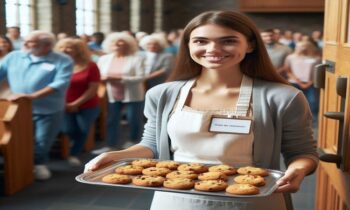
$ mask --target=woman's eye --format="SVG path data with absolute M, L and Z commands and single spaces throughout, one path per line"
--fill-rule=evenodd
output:
M 207 42 L 204 40 L 195 40 L 192 42 L 199 45 L 204 44 Z
M 222 43 L 225 44 L 231 44 L 236 43 L 236 40 L 230 39 L 226 39 L 228 40 L 223 40 Z

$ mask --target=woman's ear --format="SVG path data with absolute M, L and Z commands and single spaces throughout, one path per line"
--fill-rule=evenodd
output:
M 254 51 L 255 47 L 255 42 L 253 41 L 248 43 L 247 53 L 250 53 Z

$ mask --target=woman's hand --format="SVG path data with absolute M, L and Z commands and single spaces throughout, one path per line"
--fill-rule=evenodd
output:
M 72 103 L 66 104 L 66 108 L 65 106 L 67 112 L 72 113 L 80 111 L 79 110 L 79 106 Z
M 303 180 L 305 176 L 313 172 L 317 167 L 318 162 L 313 160 L 314 159 L 307 158 L 303 158 L 303 157 L 295 160 L 291 163 L 289 165 L 286 171 L 284 176 L 280 178 L 277 182 L 278 187 L 276 191 L 277 192 L 281 193 L 286 192 L 294 193 L 298 191 Z
M 128 148 L 128 149 L 116 151 L 108 152 L 102 154 L 96 157 L 90 161 L 85 165 L 84 173 L 97 170 L 103 166 L 108 164 L 112 162 L 112 161 L 116 161 L 127 158 L 153 158 L 153 154 L 152 150 L 146 147 L 139 145 L 135 145 L 133 146 Z
M 287 192 L 294 193 L 298 191 L 303 180 L 305 176 L 305 171 L 301 169 L 295 168 L 288 168 L 286 172 L 285 171 L 285 175 L 278 180 L 277 181 L 278 188 L 277 189 L 275 192 L 282 193 Z
M 107 164 L 112 162 L 112 161 L 117 159 L 114 153 L 116 152 L 107 152 L 98 156 L 91 160 L 86 164 L 85 163 L 84 173 L 97 170 L 98 169 Z

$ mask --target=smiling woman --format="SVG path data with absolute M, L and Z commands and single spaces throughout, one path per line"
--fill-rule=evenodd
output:
M 185 27 L 179 50 L 177 63 L 168 83 L 156 86 L 147 92 L 144 112 L 147 119 L 142 140 L 139 144 L 125 150 L 106 153 L 95 158 L 86 165 L 86 171 L 94 170 L 111 161 L 132 157 L 170 159 L 181 162 L 194 162 L 198 163 L 255 166 L 272 169 L 279 169 L 281 152 L 288 167 L 283 177 L 278 180 L 276 192 L 266 197 L 230 198 L 163 192 L 156 192 L 151 206 L 152 210 L 168 209 L 211 210 L 220 209 L 233 210 L 252 210 L 269 209 L 288 210 L 292 209 L 288 193 L 297 191 L 304 177 L 314 171 L 317 166 L 318 159 L 313 142 L 310 111 L 303 93 L 288 85 L 274 70 L 256 26 L 251 20 L 242 14 L 230 11 L 210 11 L 198 15 Z

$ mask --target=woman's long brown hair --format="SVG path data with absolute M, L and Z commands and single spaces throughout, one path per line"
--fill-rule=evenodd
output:
M 183 80 L 187 80 L 195 77 L 199 75 L 202 69 L 202 66 L 193 61 L 190 56 L 188 44 L 190 39 L 191 32 L 198 27 L 208 24 L 213 24 L 234 30 L 243 34 L 254 49 L 252 52 L 246 54 L 245 58 L 240 62 L 240 68 L 243 73 L 253 78 L 258 78 L 264 80 L 288 84 L 277 72 L 272 64 L 260 35 L 259 31 L 254 23 L 247 17 L 237 12 L 229 11 L 208 11 L 199 15 L 190 21 L 185 28 L 183 34 L 180 44 L 176 63 L 176 65 L 167 81 Z

